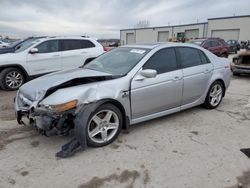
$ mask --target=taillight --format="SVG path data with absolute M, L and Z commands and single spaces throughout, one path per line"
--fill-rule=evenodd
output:
M 103 49 L 106 53 L 108 50 L 108 48 L 103 46 Z

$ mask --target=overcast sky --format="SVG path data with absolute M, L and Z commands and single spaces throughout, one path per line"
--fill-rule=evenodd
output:
M 207 21 L 207 18 L 238 15 L 244 15 L 249 14 L 250 0 L 36 0 L 0 0 L 0 35 L 4 35 L 20 37 L 24 37 L 32 35 L 87 35 L 98 38 L 119 38 L 120 33 L 119 29 L 132 28 L 139 20 L 148 20 L 151 26 L 158 26 L 194 23 L 198 21 L 201 22 Z

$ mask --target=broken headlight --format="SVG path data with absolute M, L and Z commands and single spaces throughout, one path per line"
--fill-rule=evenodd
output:
M 56 112 L 62 112 L 72 109 L 76 108 L 77 104 L 77 100 L 73 100 L 62 104 L 54 105 L 48 105 L 48 108 L 53 111 Z

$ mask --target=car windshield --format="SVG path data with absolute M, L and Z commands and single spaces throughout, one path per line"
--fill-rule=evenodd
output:
M 11 43 L 9 47 L 11 48 L 16 46 L 18 44 L 22 42 L 22 40 L 18 40 L 16 41 Z
M 34 38 L 33 39 L 29 39 L 20 44 L 21 45 L 17 47 L 20 47 L 16 49 L 15 53 L 21 52 L 25 50 L 38 42 L 40 40 L 38 40 Z
M 100 56 L 92 61 L 88 64 L 84 66 L 84 68 L 91 69 L 95 70 L 109 73 L 113 75 L 125 75 L 149 52 L 149 49 L 139 48 L 124 47 L 120 47 L 112 50 Z
M 193 40 L 195 41 L 190 41 L 190 43 L 200 46 L 201 46 L 201 45 L 203 41 L 204 40 Z

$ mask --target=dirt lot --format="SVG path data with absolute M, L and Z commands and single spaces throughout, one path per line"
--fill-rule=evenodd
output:
M 221 105 L 215 110 L 208 110 L 198 107 L 189 110 L 131 127 L 129 131 L 123 132 L 115 143 L 103 148 L 91 149 L 77 153 L 74 157 L 67 159 L 55 159 L 55 154 L 69 138 L 65 137 L 52 137 L 48 138 L 37 134 L 33 128 L 20 126 L 13 120 L 14 116 L 12 103 L 15 92 L 6 92 L 0 91 L 1 108 L 0 117 L 0 187 L 38 187 L 62 187 L 98 188 L 103 187 L 151 187 L 159 187 L 180 188 L 184 187 L 193 188 L 238 187 L 238 184 L 243 184 L 243 187 L 250 187 L 250 161 L 239 149 L 250 147 L 250 77 L 235 77 Z

